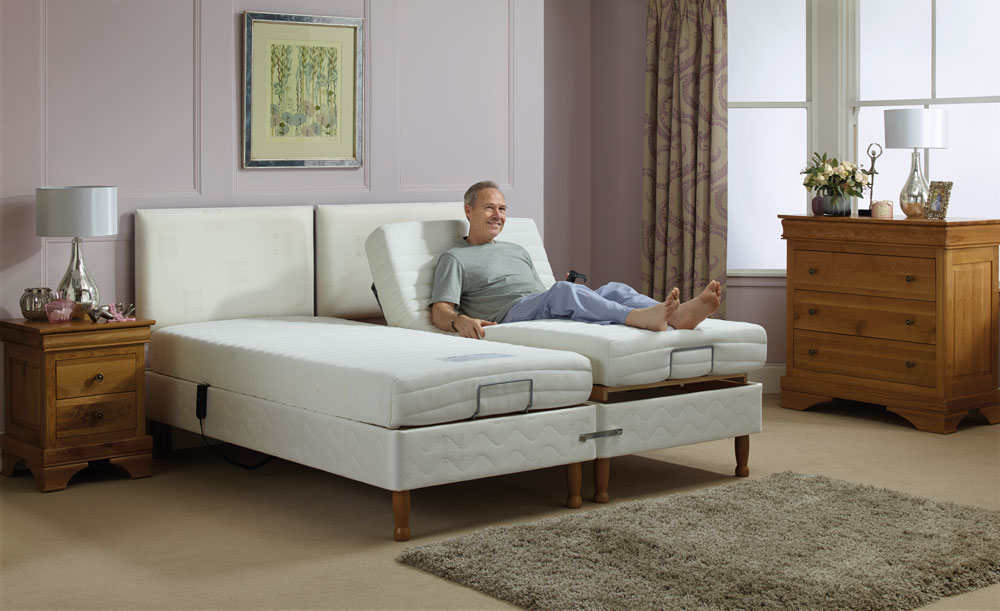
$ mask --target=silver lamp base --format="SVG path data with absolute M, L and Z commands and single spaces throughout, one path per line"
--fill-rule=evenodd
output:
M 910 171 L 907 180 L 902 189 L 899 198 L 901 209 L 908 218 L 925 218 L 929 199 L 929 186 L 921 171 L 920 151 L 915 148 L 912 154 Z
M 72 241 L 71 259 L 68 267 L 57 288 L 62 298 L 75 302 L 72 319 L 89 320 L 88 312 L 100 306 L 99 290 L 96 282 L 85 265 L 82 253 L 82 240 L 75 236 Z

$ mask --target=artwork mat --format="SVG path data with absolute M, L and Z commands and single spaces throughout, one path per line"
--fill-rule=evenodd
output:
M 933 181 L 930 183 L 926 217 L 933 219 L 945 219 L 950 199 L 950 192 L 953 185 L 953 181 Z M 941 209 L 937 211 L 932 208 L 937 197 L 941 197 Z
M 265 13 L 246 11 L 244 15 L 245 34 L 244 43 L 244 168 L 283 168 L 358 167 L 362 166 L 363 84 L 363 19 L 355 18 Z M 337 137 L 272 136 L 270 125 L 271 90 L 271 45 L 276 42 L 339 47 Z

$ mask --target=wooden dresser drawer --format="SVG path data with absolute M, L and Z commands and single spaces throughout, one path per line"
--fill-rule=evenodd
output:
M 137 411 L 134 393 L 124 393 L 110 397 L 93 397 L 81 400 L 56 402 L 56 439 L 84 435 L 93 435 L 118 431 L 129 431 L 134 435 Z
M 796 290 L 793 295 L 793 327 L 798 329 L 931 344 L 935 343 L 936 332 L 935 303 L 928 301 L 894 299 L 836 293 Z
M 794 332 L 793 367 L 798 369 L 909 384 L 926 387 L 936 386 L 935 349 L 933 345 L 798 330 Z
M 61 399 L 133 391 L 136 387 L 136 367 L 134 354 L 117 354 L 113 355 L 85 358 L 60 360 L 56 362 L 56 398 Z
M 808 290 L 858 293 L 876 296 L 933 301 L 935 297 L 935 259 L 924 258 L 801 250 L 796 252 L 792 272 L 795 290 Z

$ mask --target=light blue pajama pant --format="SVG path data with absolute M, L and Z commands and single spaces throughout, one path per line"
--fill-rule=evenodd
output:
M 560 281 L 544 292 L 526 296 L 512 306 L 500 323 L 504 323 L 543 319 L 565 319 L 602 324 L 624 324 L 628 314 L 632 309 L 648 307 L 659 303 L 655 299 L 639 293 L 626 284 L 614 282 L 602 286 L 595 290 L 581 284 Z

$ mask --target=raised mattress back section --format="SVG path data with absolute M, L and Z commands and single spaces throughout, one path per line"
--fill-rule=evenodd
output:
M 429 307 L 435 267 L 440 254 L 448 250 L 457 239 L 468 233 L 467 221 L 445 221 L 436 220 L 381 225 L 369 236 L 365 246 L 386 321 L 393 326 L 432 331 L 438 331 L 430 322 Z M 555 281 L 537 226 L 531 218 L 508 218 L 499 241 L 512 242 L 523 246 L 528 252 L 543 284 L 549 288 Z
M 158 328 L 183 323 L 260 316 L 291 315 L 313 315 L 314 309 L 313 207 L 309 206 L 252 207 L 136 210 L 136 234 L 135 245 L 136 311 L 140 316 L 156 319 Z

